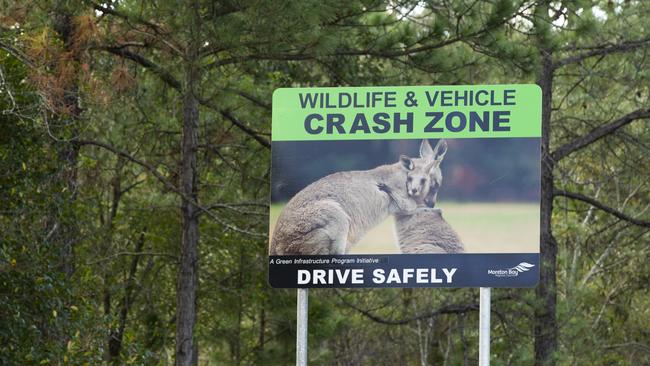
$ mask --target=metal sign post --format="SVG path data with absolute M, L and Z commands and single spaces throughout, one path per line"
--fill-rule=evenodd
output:
M 490 362 L 490 322 L 491 292 L 491 288 L 481 287 L 480 292 L 479 337 L 479 366 L 489 366 Z
M 297 288 L 297 323 L 296 346 L 296 366 L 307 366 L 307 357 L 308 353 L 307 349 L 308 337 L 308 288 Z

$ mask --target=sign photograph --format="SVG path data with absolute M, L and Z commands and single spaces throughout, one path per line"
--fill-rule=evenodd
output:
M 479 85 L 473 86 L 366 87 L 362 88 L 289 88 L 276 90 L 273 99 L 272 152 L 269 258 L 269 284 L 282 288 L 343 287 L 532 287 L 538 282 L 539 256 L 541 93 L 536 85 Z

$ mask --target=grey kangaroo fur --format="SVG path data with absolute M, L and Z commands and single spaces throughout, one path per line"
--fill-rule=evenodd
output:
M 442 176 L 440 165 L 447 151 L 447 142 L 441 139 L 433 150 L 427 140 L 423 140 L 420 149 L 420 159 L 413 159 L 415 166 L 413 170 L 408 173 L 407 182 L 416 181 L 424 186 L 417 189 L 409 189 L 408 193 L 418 202 L 418 207 L 415 211 L 407 212 L 399 212 L 394 215 L 399 247 L 401 252 L 406 254 L 429 253 L 463 253 L 465 249 L 458 234 L 442 217 L 442 211 L 434 207 L 436 203 L 438 190 L 442 183 Z M 425 177 L 417 175 L 423 171 L 429 175 Z M 418 165 L 426 168 L 418 170 Z
M 456 231 L 446 222 L 442 216 L 442 210 L 435 208 L 423 207 L 418 209 L 412 214 L 395 214 L 398 242 L 401 252 L 407 254 L 436 253 L 463 253 L 465 250 L 461 240 Z
M 414 170 L 414 162 L 409 157 L 401 156 L 399 162 L 365 171 L 350 171 L 331 174 L 311 184 L 296 194 L 288 203 L 279 217 L 272 237 L 270 251 L 270 255 L 320 255 L 345 254 L 370 229 L 378 224 L 389 216 L 399 212 L 408 212 L 417 209 L 417 202 L 406 193 L 407 172 Z

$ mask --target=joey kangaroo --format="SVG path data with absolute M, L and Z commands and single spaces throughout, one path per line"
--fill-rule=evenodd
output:
M 415 211 L 405 212 L 399 212 L 394 215 L 399 246 L 402 253 L 464 253 L 464 247 L 457 233 L 442 217 L 442 211 L 434 207 L 436 203 L 438 190 L 442 182 L 442 173 L 440 169 L 440 165 L 447 151 L 447 142 L 441 139 L 433 150 L 427 140 L 423 140 L 420 149 L 420 159 L 413 159 L 415 168 L 407 174 L 407 192 L 417 202 L 419 207 Z M 418 170 L 418 166 L 424 167 Z
M 446 222 L 442 216 L 442 210 L 436 208 L 420 207 L 411 214 L 407 213 L 403 214 L 399 213 L 395 215 L 398 240 L 399 247 L 402 253 L 410 254 L 427 253 L 464 253 L 464 247 L 460 238 L 456 231 Z
M 406 187 L 407 174 L 416 169 L 413 159 L 402 155 L 397 163 L 380 166 L 371 170 L 339 172 L 324 177 L 308 186 L 296 194 L 286 206 L 278 219 L 271 242 L 270 255 L 296 255 L 301 254 L 314 255 L 345 254 L 370 229 L 378 224 L 390 215 L 400 212 L 407 212 L 415 210 L 417 206 L 415 199 L 407 194 Z

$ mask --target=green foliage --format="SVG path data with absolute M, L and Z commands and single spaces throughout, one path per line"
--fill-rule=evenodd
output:
M 102 356 L 96 352 L 102 343 L 101 336 L 93 326 L 100 320 L 93 315 L 92 303 L 85 301 L 79 291 L 88 283 L 75 283 L 66 278 L 60 270 L 61 254 L 51 240 L 51 232 L 47 231 L 43 213 L 62 208 L 60 203 L 67 194 L 62 187 L 51 180 L 58 168 L 49 155 L 53 153 L 53 148 L 40 132 L 34 107 L 38 101 L 37 95 L 24 81 L 28 74 L 24 65 L 8 55 L 0 53 L 0 70 L 3 80 L 0 90 L 0 109 L 5 111 L 0 118 L 0 172 L 0 200 L 3 204 L 0 214 L 0 299 L 0 339 L 4 351 L 0 353 L 0 365 L 24 365 L 56 363 L 62 360 L 74 360 L 79 364 L 100 362 Z

